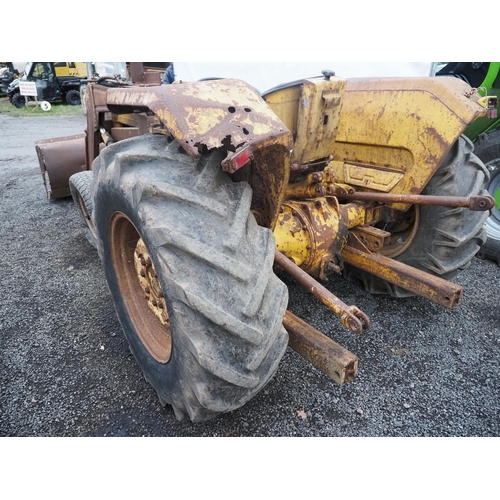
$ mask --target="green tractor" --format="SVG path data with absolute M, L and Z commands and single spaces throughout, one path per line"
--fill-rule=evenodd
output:
M 490 172 L 490 179 L 487 187 L 489 194 L 495 198 L 496 204 L 485 224 L 488 237 L 477 256 L 483 258 L 489 258 L 496 261 L 500 267 L 500 117 L 494 115 L 489 118 L 480 118 L 467 127 L 464 134 L 472 140 L 475 144 L 474 152 L 483 162 Z M 500 93 L 500 62 L 452 62 L 448 63 L 436 63 L 431 72 L 431 76 L 455 76 L 465 81 L 474 88 L 482 96 L 496 96 L 497 101 Z

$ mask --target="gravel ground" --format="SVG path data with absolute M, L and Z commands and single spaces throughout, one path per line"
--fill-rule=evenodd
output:
M 47 201 L 34 148 L 35 140 L 83 132 L 85 117 L 11 117 L 0 114 L 0 225 L 4 256 L 0 264 L 2 284 L 0 299 L 0 436 L 499 436 L 500 427 L 500 326 L 497 303 L 500 292 L 500 269 L 494 262 L 474 259 L 471 266 L 457 277 L 456 282 L 465 287 L 462 303 L 451 311 L 420 298 L 400 299 L 368 295 L 359 285 L 332 278 L 327 286 L 347 304 L 355 304 L 371 317 L 372 328 L 357 337 L 342 327 L 336 317 L 290 278 L 283 277 L 290 289 L 289 309 L 360 357 L 356 380 L 340 388 L 288 348 L 277 373 L 267 388 L 243 407 L 207 423 L 177 422 L 170 407 L 162 408 L 131 355 L 118 323 L 96 250 L 88 243 L 72 200 Z

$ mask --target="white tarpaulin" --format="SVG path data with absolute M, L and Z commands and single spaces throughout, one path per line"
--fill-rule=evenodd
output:
M 321 76 L 321 70 L 333 70 L 337 76 L 345 78 L 366 77 L 398 77 L 429 76 L 431 68 L 431 62 L 352 62 L 253 62 L 247 63 L 237 62 L 233 63 L 225 62 L 174 62 L 174 72 L 177 80 L 188 81 L 196 81 L 207 78 L 237 78 L 243 80 L 262 92 L 280 84 L 310 77 Z

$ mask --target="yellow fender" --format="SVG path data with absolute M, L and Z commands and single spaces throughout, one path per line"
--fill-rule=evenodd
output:
M 335 144 L 332 149 L 333 161 L 331 166 L 334 170 L 337 181 L 352 185 L 358 190 L 371 190 L 396 194 L 420 194 L 441 163 L 452 146 L 468 125 L 481 116 L 485 116 L 487 111 L 478 104 L 479 96 L 464 82 L 456 78 L 372 78 L 348 80 Z M 397 209 L 404 209 L 405 205 L 393 205 Z

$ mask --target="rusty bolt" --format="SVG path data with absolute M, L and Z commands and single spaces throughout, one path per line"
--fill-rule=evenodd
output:
M 152 302 L 153 306 L 157 306 L 157 302 L 156 299 L 153 299 Z
M 147 276 L 146 275 L 145 271 L 142 269 L 141 268 L 140 275 L 143 277 Z
M 150 258 L 148 257 L 146 261 L 146 265 L 147 267 L 151 266 L 152 263 Z
M 160 301 L 158 301 L 157 305 L 160 309 L 164 309 L 162 308 L 164 307 L 162 302 Z
M 322 184 L 317 184 L 315 187 L 315 195 L 319 197 L 322 196 L 326 195 L 326 190 Z
M 149 294 L 150 292 L 150 288 L 148 285 L 145 289 L 145 292 Z
M 142 266 L 146 266 L 146 262 L 144 258 L 142 256 L 140 260 Z

